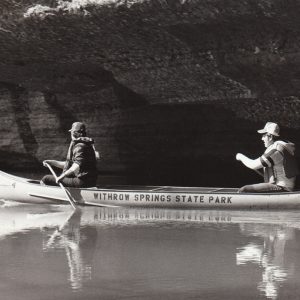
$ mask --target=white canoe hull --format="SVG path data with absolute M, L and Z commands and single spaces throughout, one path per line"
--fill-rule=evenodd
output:
M 260 193 L 251 194 L 245 193 L 241 194 L 234 188 L 214 188 L 192 187 L 165 187 L 154 186 L 150 187 L 134 187 L 88 188 L 84 189 L 72 188 L 68 189 L 75 200 L 81 205 L 112 206 L 145 207 L 194 208 L 200 208 L 210 209 L 219 208 L 223 209 L 232 208 L 250 209 L 257 208 L 273 209 L 282 208 L 300 208 L 300 192 Z M 59 187 L 45 186 L 41 185 L 36 181 L 15 176 L 10 175 L 0 171 L 0 198 L 2 199 L 27 203 L 69 203 L 63 190 Z

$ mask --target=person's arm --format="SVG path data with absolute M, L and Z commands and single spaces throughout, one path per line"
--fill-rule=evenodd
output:
M 73 173 L 76 174 L 80 171 L 80 168 L 85 160 L 87 159 L 87 155 L 86 151 L 87 149 L 86 145 L 82 144 L 83 143 L 79 143 L 75 145 L 73 149 L 73 158 L 72 156 L 73 163 L 71 167 L 60 175 L 57 179 L 57 183 L 63 179 L 64 177 L 68 176 Z
M 48 160 L 47 160 L 44 160 L 43 163 L 44 167 L 46 162 L 47 163 L 52 166 L 63 169 L 65 164 L 65 161 Z
M 57 181 L 56 181 L 57 183 L 63 179 L 63 178 L 72 174 L 72 173 L 76 173 L 75 174 L 79 171 L 79 165 L 77 163 L 73 163 L 71 167 L 60 175 L 61 176 L 57 177 Z
M 263 166 L 260 158 L 255 159 L 251 159 L 240 153 L 239 152 L 236 156 L 236 160 L 240 161 L 247 167 L 255 170 L 263 168 Z

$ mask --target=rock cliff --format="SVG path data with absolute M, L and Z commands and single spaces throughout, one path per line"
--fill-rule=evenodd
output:
M 258 178 L 235 161 L 235 153 L 239 151 L 254 157 L 263 152 L 263 146 L 256 132 L 267 121 L 277 121 L 282 129 L 282 135 L 300 145 L 299 124 L 300 115 L 299 31 L 300 3 L 290 0 L 257 0 L 227 1 L 215 0 L 195 1 L 191 0 L 121 1 L 77 0 L 68 1 L 44 0 L 2 0 L 0 6 L 0 111 L 1 117 L 0 164 L 2 170 L 18 169 L 23 170 L 40 168 L 42 160 L 47 158 L 64 159 L 69 141 L 68 130 L 73 121 L 84 121 L 88 127 L 88 134 L 96 140 L 96 145 L 102 156 L 99 166 L 99 173 L 123 175 L 127 183 L 140 184 L 217 185 L 238 185 Z

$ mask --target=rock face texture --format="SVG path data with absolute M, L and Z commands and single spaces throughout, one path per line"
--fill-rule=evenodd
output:
M 276 0 L 259 0 L 225 1 L 218 0 L 192 1 L 129 1 L 107 2 L 96 0 L 85 1 L 27 0 L 3 0 L 0 4 L 0 134 L 0 168 L 6 170 L 18 169 L 25 170 L 40 168 L 42 160 L 49 158 L 64 160 L 70 139 L 67 131 L 75 120 L 87 123 L 89 136 L 93 137 L 102 156 L 99 166 L 99 173 L 121 175 L 131 184 L 218 185 L 238 185 L 258 180 L 255 175 L 235 161 L 236 151 L 256 158 L 264 149 L 257 131 L 267 121 L 275 121 L 282 127 L 282 136 L 293 141 L 300 147 L 300 75 L 299 71 L 300 57 L 300 5 L 298 1 Z

